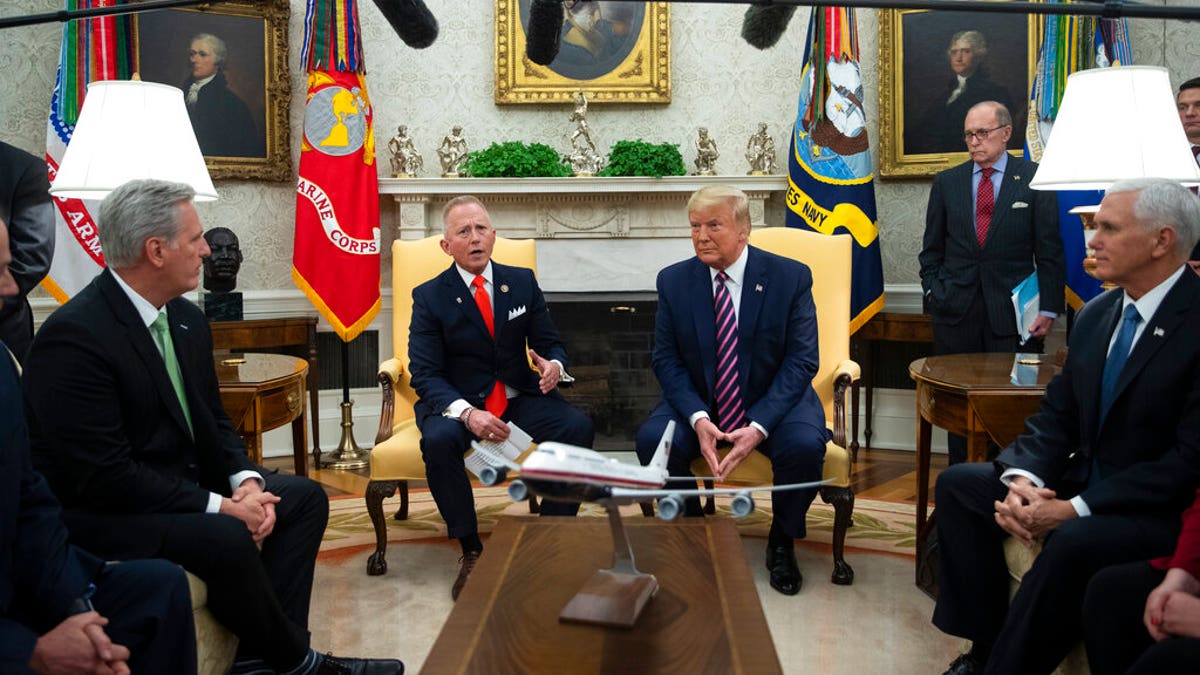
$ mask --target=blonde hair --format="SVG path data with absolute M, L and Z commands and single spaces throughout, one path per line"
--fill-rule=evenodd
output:
M 751 223 L 749 211 L 748 196 L 742 191 L 733 187 L 718 185 L 713 185 L 701 188 L 691 195 L 687 204 L 687 210 L 689 214 L 719 205 L 727 205 L 731 207 L 735 223 L 742 225 L 749 229 Z

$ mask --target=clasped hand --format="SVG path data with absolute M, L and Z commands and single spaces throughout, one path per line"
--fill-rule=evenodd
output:
M 1027 477 L 1017 476 L 1010 482 L 1008 494 L 1004 500 L 994 502 L 995 513 L 994 517 L 999 526 L 1027 547 L 1032 547 L 1034 542 L 1041 539 L 1063 522 L 1077 515 L 1074 508 L 1068 501 L 1057 499 L 1054 490 L 1036 487 Z
M 715 478 L 723 481 L 764 439 L 763 434 L 754 426 L 746 426 L 730 432 L 724 432 L 708 418 L 701 418 L 695 426 L 701 453 L 707 462 Z M 723 460 L 718 454 L 717 446 L 721 441 L 733 444 Z
M 1160 641 L 1172 636 L 1200 638 L 1200 598 L 1196 597 L 1200 592 L 1200 581 L 1185 570 L 1178 568 L 1171 568 L 1167 573 L 1163 581 L 1148 595 L 1144 611 L 1144 624 L 1153 640 Z
M 220 512 L 237 518 L 245 523 L 256 543 L 260 542 L 272 533 L 276 518 L 275 506 L 281 498 L 271 493 L 263 491 L 255 479 L 247 479 L 235 490 L 230 498 L 222 499 Z
M 104 630 L 108 620 L 93 610 L 69 617 L 37 640 L 29 665 L 33 671 L 41 673 L 83 673 L 101 675 L 126 675 L 131 672 L 126 662 L 131 654 L 126 647 L 112 642 Z

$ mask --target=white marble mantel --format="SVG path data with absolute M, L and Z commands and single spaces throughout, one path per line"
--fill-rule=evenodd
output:
M 551 178 L 510 179 L 502 178 L 440 178 L 380 179 L 384 223 L 390 217 L 398 239 L 416 239 L 441 233 L 441 210 L 446 201 L 461 194 L 473 194 L 483 200 L 500 235 L 512 238 L 537 238 L 539 281 L 547 293 L 636 294 L 653 292 L 657 271 L 666 265 L 692 255 L 685 204 L 694 191 L 706 185 L 730 185 L 748 193 L 753 226 L 764 225 L 764 202 L 773 194 L 786 191 L 786 175 L 763 176 L 721 176 Z

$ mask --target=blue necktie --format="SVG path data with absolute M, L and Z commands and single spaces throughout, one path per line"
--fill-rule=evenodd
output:
M 1107 357 L 1102 376 L 1101 390 L 1100 419 L 1102 423 L 1111 405 L 1119 376 L 1127 360 L 1136 330 L 1142 319 L 1135 305 L 1131 304 L 1125 308 L 1116 339 Z

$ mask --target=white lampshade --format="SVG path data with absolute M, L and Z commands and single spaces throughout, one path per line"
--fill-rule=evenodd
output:
M 1159 67 L 1139 66 L 1120 66 L 1079 71 L 1069 76 L 1061 105 L 1049 138 L 1030 188 L 1045 190 L 1104 190 L 1118 180 L 1147 177 L 1161 178 L 1187 185 L 1200 185 L 1200 172 L 1178 116 L 1167 70 Z
M 182 90 L 172 86 L 135 80 L 110 80 L 90 83 L 79 117 L 50 191 L 54 196 L 101 200 L 118 186 L 130 180 L 152 178 L 188 184 L 196 190 L 196 201 L 212 201 L 218 198 L 197 142 L 185 105 Z

